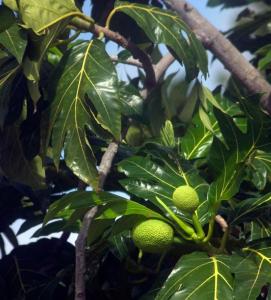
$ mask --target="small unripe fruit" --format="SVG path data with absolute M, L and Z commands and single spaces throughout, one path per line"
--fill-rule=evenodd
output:
M 143 142 L 144 140 L 142 131 L 140 127 L 133 125 L 131 125 L 128 129 L 125 138 L 127 143 L 132 146 L 140 146 Z
M 172 198 L 174 205 L 183 212 L 192 213 L 196 210 L 199 205 L 199 200 L 197 192 L 192 187 L 187 185 L 183 185 L 175 189 L 173 193 Z
M 136 246 L 144 252 L 153 253 L 162 253 L 168 249 L 172 245 L 174 236 L 174 231 L 170 225 L 160 220 L 154 219 L 150 219 L 142 221 L 135 226 L 132 231 L 132 238 Z

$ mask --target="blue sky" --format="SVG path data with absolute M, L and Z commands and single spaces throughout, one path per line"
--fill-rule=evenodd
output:
M 234 19 L 236 15 L 240 9 L 236 10 L 231 9 L 223 10 L 222 12 L 221 8 L 207 8 L 206 6 L 207 0 L 190 0 L 190 3 L 196 7 L 200 12 L 203 15 L 214 25 L 220 30 L 224 31 L 228 29 L 232 26 Z M 210 68 L 210 75 L 209 79 L 205 83 L 208 87 L 212 88 L 216 86 L 217 82 L 217 75 L 224 69 L 222 65 L 218 62 L 214 62 Z M 32 234 L 37 229 L 33 229 L 19 236 L 18 236 L 20 244 L 25 244 L 36 239 L 30 239 Z M 120 77 L 125 76 L 124 72 L 128 72 L 135 75 L 135 67 L 129 67 L 119 66 L 118 70 L 120 74 Z M 107 50 L 109 54 L 115 55 L 119 51 L 117 46 L 113 43 L 109 43 Z M 90 12 L 90 5 L 89 0 L 86 0 L 84 7 L 84 12 L 89 15 Z M 18 220 L 12 225 L 12 229 L 17 232 L 22 221 Z M 180 65 L 177 63 L 175 63 L 170 70 L 172 72 L 180 69 Z M 6 244 L 6 248 L 8 252 L 12 249 L 8 241 Z M 73 235 L 70 240 L 73 243 L 75 239 L 75 235 Z M 85 33 L 84 38 L 88 38 L 91 36 Z M 0 4 L 2 1 L 0 0 Z

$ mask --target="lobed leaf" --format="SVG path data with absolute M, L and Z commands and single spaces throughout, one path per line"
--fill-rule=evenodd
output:
M 111 12 L 107 20 L 107 26 L 109 26 L 112 17 L 118 12 L 122 12 L 128 15 L 136 21 L 137 25 L 143 29 L 146 34 L 153 43 L 162 43 L 167 45 L 173 50 L 177 57 L 184 65 L 186 69 L 188 79 L 192 79 L 196 77 L 199 69 L 203 72 L 204 76 L 206 76 L 208 71 L 208 63 L 206 53 L 202 45 L 185 23 L 174 13 L 155 7 L 139 4 L 119 1 L 115 3 L 115 7 Z
M 63 57 L 55 73 L 49 96 L 52 102 L 46 116 L 49 120 L 50 125 L 48 137 L 52 131 L 52 141 L 54 161 L 58 165 L 60 155 L 64 142 L 64 150 L 65 160 L 67 164 L 79 178 L 93 186 L 95 188 L 97 186 L 98 174 L 96 168 L 96 161 L 90 145 L 86 142 L 85 127 L 95 130 L 96 123 L 100 123 L 105 128 L 112 133 L 117 140 L 120 138 L 121 120 L 121 110 L 118 98 L 118 81 L 116 72 L 114 66 L 109 57 L 106 53 L 102 42 L 98 40 L 93 40 L 89 43 L 82 43 L 68 51 Z M 96 116 L 96 111 L 100 115 Z
M 230 261 L 229 257 L 221 255 L 209 257 L 207 254 L 199 252 L 194 252 L 194 253 L 183 256 L 177 263 L 156 297 L 155 300 L 175 300 L 180 299 L 203 300 L 209 299 L 222 300 L 233 300 L 233 277 L 229 265 Z

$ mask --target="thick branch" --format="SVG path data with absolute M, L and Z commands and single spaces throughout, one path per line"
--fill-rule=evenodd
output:
M 263 107 L 271 115 L 271 85 L 267 82 L 253 65 L 251 65 L 232 43 L 226 38 L 212 25 L 192 6 L 186 0 L 166 0 L 166 3 L 175 11 L 180 15 L 181 19 L 186 22 L 202 42 L 204 46 L 208 49 L 224 64 L 225 68 L 229 70 L 233 76 L 239 80 L 248 90 L 252 94 L 260 93 L 264 94 L 262 101 Z

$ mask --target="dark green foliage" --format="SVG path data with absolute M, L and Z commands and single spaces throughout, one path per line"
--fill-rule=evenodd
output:
M 152 63 L 156 64 L 163 55 L 157 45 L 163 43 L 183 67 L 184 77 L 179 77 L 175 74 L 163 75 L 147 96 L 145 90 L 146 69 L 139 68 L 135 78 L 124 81 L 118 67 L 131 56 L 129 50 L 120 50 L 113 59 L 106 51 L 108 38 L 97 37 L 81 40 L 78 20 L 92 26 L 94 21 L 81 12 L 84 1 L 61 0 L 27 1 L 4 0 L 0 7 L 0 239 L 0 277 L 1 299 L 74 299 L 74 247 L 67 242 L 69 235 L 80 231 L 84 215 L 91 208 L 97 205 L 98 211 L 91 225 L 86 243 L 87 271 L 85 275 L 87 299 L 123 299 L 160 300 L 189 299 L 244 300 L 267 299 L 271 270 L 270 251 L 271 223 L 271 119 L 261 109 L 259 103 L 260 95 L 251 95 L 233 78 L 212 92 L 202 84 L 202 78 L 208 76 L 208 65 L 206 52 L 197 37 L 175 13 L 166 9 L 161 1 L 92 1 L 92 17 L 96 22 L 120 33 L 133 42 L 148 55 Z M 226 8 L 244 6 L 236 24 L 226 35 L 241 51 L 249 51 L 253 56 L 252 62 L 269 81 L 271 65 L 270 1 L 245 1 L 209 0 L 208 5 Z M 136 225 L 149 219 L 167 223 L 174 232 L 172 246 L 145 253 L 142 258 L 131 236 Z M 197 190 L 199 205 L 195 212 L 179 209 L 172 199 L 173 191 L 182 184 Z M 108 145 L 113 141 L 120 143 L 102 192 L 99 188 L 99 164 Z M 18 236 L 37 225 L 33 237 L 45 237 L 52 233 L 61 232 L 61 238 L 43 239 L 24 246 L 18 246 Z M 215 220 L 216 215 L 222 216 L 229 227 L 222 228 Z M 6 255 L 5 242 L 6 238 L 15 248 L 10 255 Z M 19 219 L 25 220 L 15 233 L 12 224 Z M 91 187 L 87 191 L 81 190 L 83 183 Z

